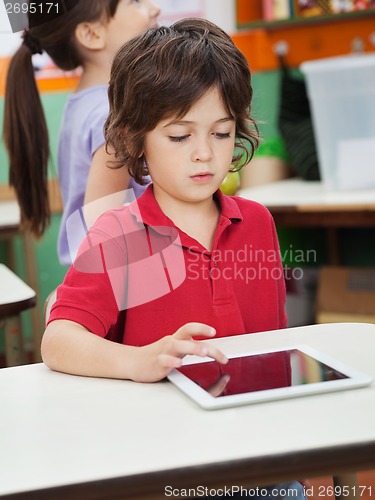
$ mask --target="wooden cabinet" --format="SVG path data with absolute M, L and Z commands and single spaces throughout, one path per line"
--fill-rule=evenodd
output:
M 279 62 L 275 52 L 275 48 L 279 42 L 285 42 L 287 47 L 286 59 L 289 66 L 298 67 L 303 61 L 347 54 L 360 47 L 364 52 L 375 51 L 375 9 L 349 13 L 297 18 L 266 22 L 262 20 L 262 0 L 237 0 L 237 15 L 238 31 L 232 35 L 233 40 L 247 58 L 253 72 L 279 69 Z

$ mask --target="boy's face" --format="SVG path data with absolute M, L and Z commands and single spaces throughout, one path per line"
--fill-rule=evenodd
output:
M 168 201 L 199 202 L 212 198 L 212 194 L 217 190 L 225 177 L 231 165 L 233 155 L 235 138 L 235 121 L 228 114 L 218 91 L 215 87 L 195 103 L 184 117 L 177 119 L 171 118 L 163 120 L 151 131 L 145 134 L 144 143 L 144 155 L 153 183 L 155 195 L 158 201 Z
M 157 19 L 160 13 L 160 9 L 156 3 L 152 0 L 119 0 L 117 8 L 114 17 L 110 19 L 106 27 L 107 36 L 106 36 L 109 52 L 113 55 L 118 51 L 123 44 L 147 30 L 147 29 L 157 27 Z

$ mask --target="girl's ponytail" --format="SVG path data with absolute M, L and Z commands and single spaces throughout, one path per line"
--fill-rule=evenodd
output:
M 37 237 L 42 236 L 50 221 L 50 211 L 48 195 L 48 164 L 50 155 L 48 133 L 45 117 L 38 89 L 36 84 L 32 62 L 32 52 L 29 45 L 23 43 L 11 60 L 7 75 L 5 97 L 5 101 L 3 135 L 9 158 L 9 184 L 14 187 L 21 210 L 21 226 L 28 229 Z
M 120 0 L 74 0 L 62 2 L 69 9 L 64 14 L 43 23 L 38 17 L 42 12 L 37 13 L 29 18 L 29 29 L 23 32 L 23 43 L 12 59 L 8 71 L 6 85 L 3 135 L 9 158 L 10 169 L 9 182 L 15 189 L 21 211 L 21 223 L 38 237 L 42 236 L 50 221 L 50 211 L 48 195 L 48 164 L 50 155 L 47 126 L 36 83 L 32 64 L 31 55 L 44 50 L 60 69 L 70 71 L 82 65 L 82 56 L 75 45 L 75 32 L 78 25 L 83 22 L 97 21 L 103 19 L 103 14 L 109 20 L 114 16 Z

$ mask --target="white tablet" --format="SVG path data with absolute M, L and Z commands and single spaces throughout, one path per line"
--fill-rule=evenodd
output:
M 362 387 L 368 385 L 372 382 L 372 378 L 308 346 L 291 346 L 275 350 L 241 353 L 230 358 L 228 364 L 223 365 L 209 358 L 199 359 L 192 357 L 185 358 L 183 367 L 175 369 L 169 374 L 168 379 L 203 408 L 208 409 L 215 409 L 314 394 Z

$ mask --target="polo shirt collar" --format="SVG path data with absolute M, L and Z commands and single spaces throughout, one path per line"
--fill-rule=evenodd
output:
M 133 203 L 129 207 L 130 212 L 136 217 L 137 221 L 153 227 L 162 226 L 174 226 L 173 222 L 163 213 L 154 196 L 152 183 L 150 184 L 142 195 Z M 240 222 L 244 219 L 235 198 L 224 195 L 219 189 L 214 193 L 214 197 L 220 206 L 221 213 L 221 217 L 228 219 L 232 222 Z
M 223 194 L 219 188 L 214 195 L 214 199 L 217 200 L 221 209 L 221 216 L 230 220 L 233 222 L 241 222 L 243 219 L 243 217 L 236 200 L 232 197 Z

